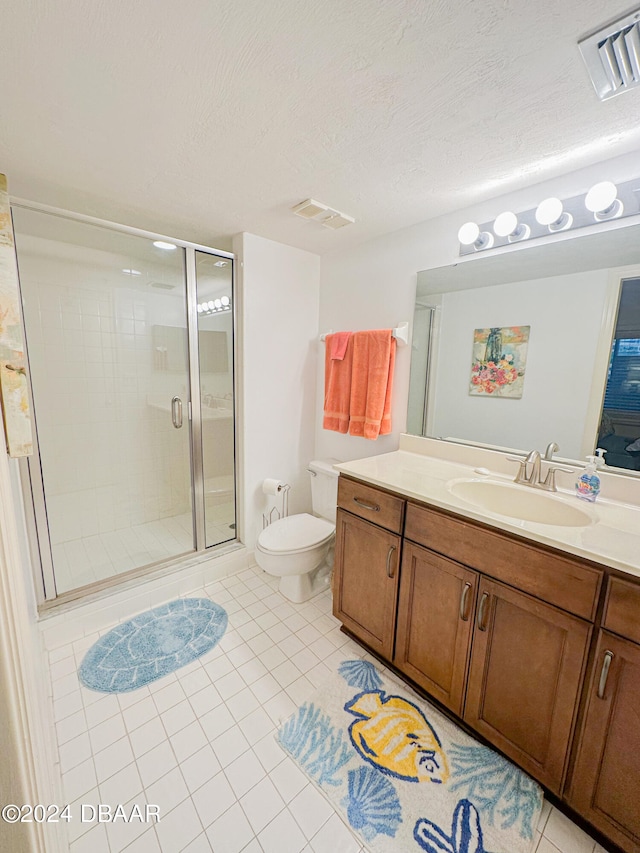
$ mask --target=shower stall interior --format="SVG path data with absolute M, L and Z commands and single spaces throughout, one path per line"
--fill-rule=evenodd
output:
M 37 450 L 28 462 L 26 501 L 33 555 L 42 568 L 42 601 L 78 595 L 108 581 L 236 540 L 236 494 L 234 368 L 235 325 L 234 258 L 229 253 L 65 213 L 14 203 L 12 207 L 24 316 Z

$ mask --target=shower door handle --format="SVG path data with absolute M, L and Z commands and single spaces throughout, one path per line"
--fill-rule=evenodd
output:
M 171 408 L 172 420 L 174 428 L 179 429 L 182 427 L 183 423 L 182 402 L 180 396 L 173 396 L 171 403 Z

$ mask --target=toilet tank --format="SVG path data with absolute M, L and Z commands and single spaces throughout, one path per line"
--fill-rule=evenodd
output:
M 311 476 L 312 506 L 314 515 L 335 523 L 336 519 L 337 490 L 339 473 L 333 467 L 333 463 L 339 461 L 334 459 L 318 460 L 310 462 L 308 469 Z

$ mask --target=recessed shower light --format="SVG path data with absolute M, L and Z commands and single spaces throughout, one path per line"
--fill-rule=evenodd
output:
M 124 274 L 132 276 L 138 276 L 142 275 L 141 271 L 131 268 L 125 268 L 121 270 Z
M 175 250 L 177 247 L 176 245 L 165 241 L 158 240 L 153 242 L 154 246 L 160 249 L 171 251 Z
M 220 260 L 216 262 L 215 261 L 214 266 L 219 267 L 224 267 L 228 265 L 228 262 L 226 261 Z

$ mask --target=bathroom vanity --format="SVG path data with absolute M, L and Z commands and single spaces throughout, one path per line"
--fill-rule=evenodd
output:
M 640 852 L 640 562 L 640 514 L 640 507 L 601 505 L 586 508 L 587 524 L 550 525 L 502 517 L 459 500 L 451 486 L 462 479 L 482 481 L 469 467 L 401 451 L 337 466 L 340 471 L 336 541 L 334 613 L 347 631 L 486 739 L 625 851 Z M 550 496 L 552 511 L 570 513 L 579 502 L 571 496 Z

